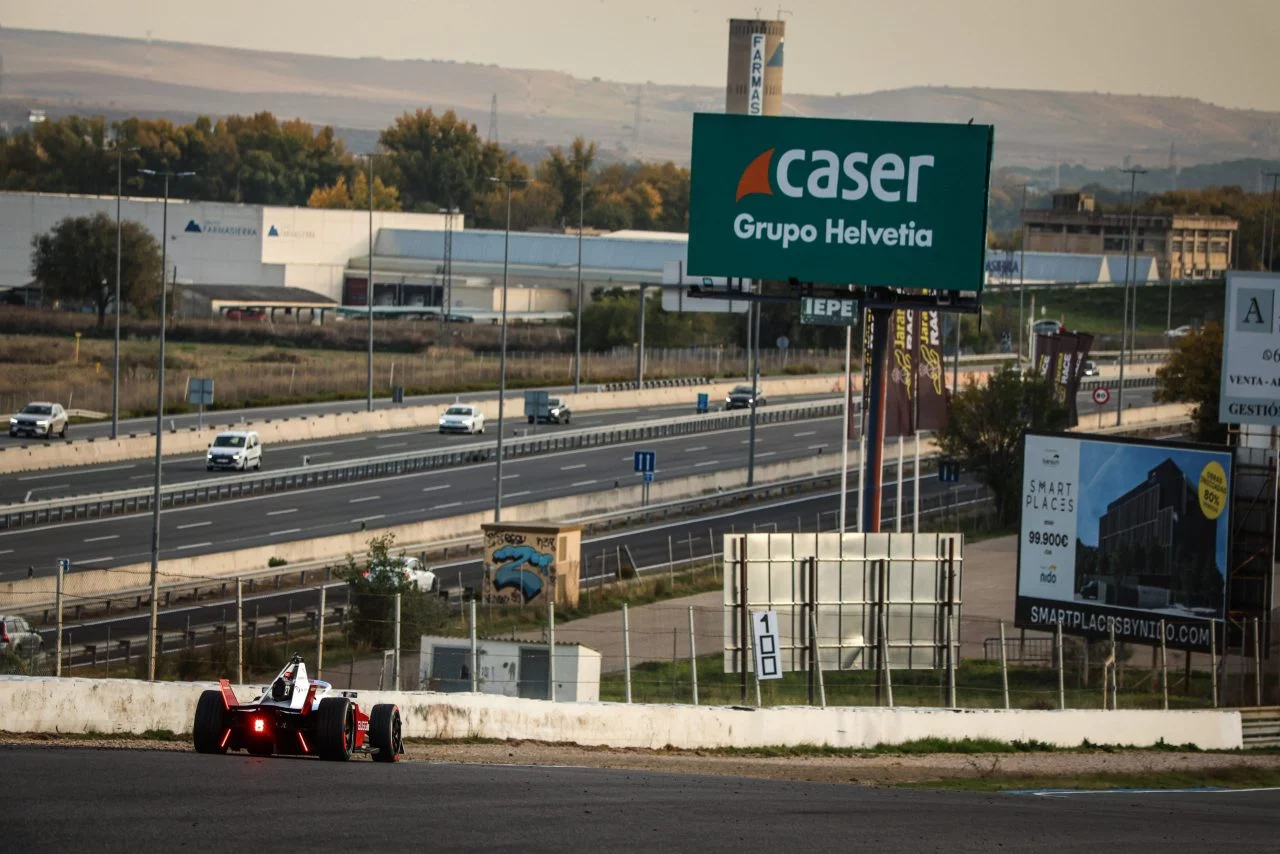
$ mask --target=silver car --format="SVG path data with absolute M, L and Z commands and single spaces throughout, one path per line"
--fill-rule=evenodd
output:
M 25 658 L 40 653 L 43 646 L 43 637 L 33 630 L 25 618 L 17 616 L 0 616 L 0 652 L 10 652 Z
M 27 435 L 49 439 L 55 434 L 64 439 L 68 428 L 68 415 L 60 404 L 43 402 L 32 402 L 9 419 L 9 437 Z

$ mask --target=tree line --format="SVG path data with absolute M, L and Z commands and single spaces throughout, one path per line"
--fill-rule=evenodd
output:
M 0 188 L 4 191 L 115 195 L 118 171 L 124 196 L 161 196 L 163 179 L 140 174 L 140 169 L 196 172 L 182 182 L 180 194 L 190 200 L 270 205 L 357 209 L 369 206 L 369 160 L 347 148 L 331 126 L 316 127 L 302 120 L 281 120 L 266 111 L 252 116 L 201 117 L 188 124 L 134 117 L 109 124 L 104 117 L 68 116 L 0 137 Z M 586 228 L 685 231 L 688 223 L 689 170 L 672 163 L 600 163 L 596 144 L 579 137 L 567 148 L 553 147 L 542 162 L 532 166 L 496 144 L 483 140 L 476 126 L 453 113 L 421 109 L 404 113 L 379 134 L 379 156 L 373 157 L 372 202 L 377 209 L 435 213 L 444 209 L 458 210 L 473 227 L 503 227 L 507 219 L 506 188 L 490 179 L 512 179 L 511 226 L 518 230 L 577 226 L 580 216 Z

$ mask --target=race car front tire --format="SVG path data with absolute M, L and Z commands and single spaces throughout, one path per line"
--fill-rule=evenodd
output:
M 376 704 L 371 710 L 369 724 L 369 737 L 370 745 L 377 750 L 372 756 L 374 761 L 385 762 L 396 762 L 403 752 L 402 723 L 398 707 L 394 704 Z
M 197 704 L 193 728 L 194 749 L 199 753 L 212 754 L 223 754 L 227 752 L 227 748 L 223 740 L 226 733 L 226 706 L 221 692 L 217 690 L 206 690 L 201 694 Z
M 321 759 L 335 761 L 345 761 L 350 759 L 354 748 L 356 728 L 356 719 L 355 710 L 350 700 L 344 697 L 330 697 L 322 699 L 316 714 L 316 750 Z

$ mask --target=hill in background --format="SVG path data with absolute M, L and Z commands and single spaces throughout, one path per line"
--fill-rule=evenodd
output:
M 43 106 L 52 117 L 67 113 L 160 116 L 186 121 L 196 116 L 264 111 L 339 128 L 352 149 L 368 150 L 378 132 L 402 112 L 421 107 L 455 111 L 487 133 L 492 95 L 497 95 L 499 141 L 534 160 L 547 145 L 566 145 L 577 135 L 598 141 L 606 156 L 688 162 L 692 112 L 723 110 L 723 90 L 717 87 L 644 85 L 580 79 L 560 72 L 516 69 L 454 61 L 351 59 L 6 28 L 0 31 L 0 53 L 4 59 L 0 117 L 11 125 L 24 120 L 28 107 Z M 784 108 L 792 115 L 931 121 L 973 121 L 996 125 L 996 165 L 1038 167 L 1066 163 L 1098 168 L 1120 165 L 1126 157 L 1148 166 L 1167 166 L 1171 142 L 1176 144 L 1179 165 L 1280 156 L 1280 113 L 1229 109 L 1191 99 L 1113 94 L 933 87 L 922 87 L 857 95 L 823 96 L 787 93 Z

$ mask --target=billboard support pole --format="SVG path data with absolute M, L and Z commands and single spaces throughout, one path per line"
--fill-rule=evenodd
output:
M 1003 703 L 1005 710 L 1010 709 L 1006 647 L 1005 632 L 1005 626 L 1003 621 L 999 621 L 1000 660 L 1002 683 Z
M 746 705 L 748 696 L 748 634 L 750 630 L 748 607 L 748 570 L 746 556 L 746 537 L 742 536 L 737 542 L 737 552 L 739 559 L 739 587 L 740 603 L 739 626 L 739 637 L 741 644 L 741 677 L 740 684 L 741 694 L 740 698 L 742 705 Z
M 1168 680 L 1167 659 L 1166 636 L 1166 624 L 1163 618 L 1160 622 L 1160 659 L 1161 679 L 1162 709 L 1168 711 Z
M 1210 623 L 1210 648 L 1211 670 L 1211 693 L 1212 707 L 1217 708 L 1219 704 L 1218 701 L 1218 685 L 1217 670 L 1218 664 L 1216 646 L 1216 625 L 1212 620 Z
M 1255 706 L 1262 706 L 1262 674 L 1261 663 L 1260 622 L 1258 617 L 1253 617 L 1253 647 L 1255 678 Z
M 1065 687 L 1064 650 L 1064 639 L 1061 621 L 1055 624 L 1056 632 L 1056 658 L 1058 682 L 1059 709 L 1065 709 Z
M 889 346 L 889 328 L 892 316 L 892 308 L 872 308 L 870 312 L 872 319 L 871 364 L 867 413 L 867 455 L 866 476 L 862 491 L 866 493 L 862 531 L 866 533 L 879 533 L 881 529 L 882 470 L 884 450 L 885 424 L 884 412 L 886 393 L 886 380 L 885 371 Z

